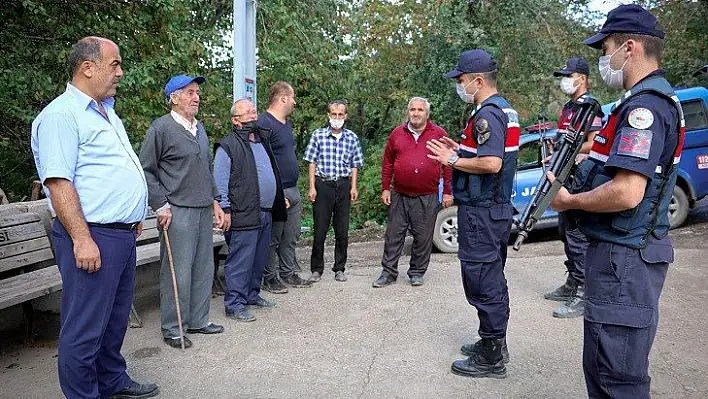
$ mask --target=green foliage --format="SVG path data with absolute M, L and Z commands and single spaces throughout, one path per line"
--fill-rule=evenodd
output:
M 312 131 L 326 123 L 326 103 L 339 98 L 349 102 L 349 127 L 359 135 L 365 148 L 365 168 L 360 174 L 360 199 L 352 208 L 352 226 L 360 226 L 366 220 L 384 221 L 386 208 L 380 203 L 380 167 L 384 141 L 392 129 L 404 120 L 408 97 L 428 97 L 432 107 L 431 118 L 455 137 L 463 127 L 470 108 L 456 97 L 453 82 L 441 76 L 457 63 L 460 52 L 472 48 L 483 48 L 494 54 L 499 66 L 499 89 L 519 112 L 523 123 L 533 124 L 540 111 L 556 116 L 566 99 L 552 73 L 571 56 L 584 56 L 591 64 L 592 93 L 606 103 L 617 98 L 621 93 L 604 88 L 595 66 L 599 52 L 580 43 L 604 21 L 604 16 L 587 11 L 590 0 L 434 0 L 260 0 L 257 13 L 258 79 L 258 104 L 261 111 L 267 107 L 268 88 L 277 80 L 288 80 L 296 90 L 297 105 L 293 118 L 298 151 L 302 153 Z M 108 0 L 97 2 L 82 0 L 5 0 L 0 11 L 3 27 L 0 31 L 0 78 L 5 85 L 0 97 L 0 185 L 14 202 L 27 196 L 35 173 L 28 140 L 31 121 L 46 104 L 63 91 L 69 77 L 64 65 L 71 45 L 83 36 L 96 35 L 113 39 L 121 48 L 125 72 L 118 94 L 117 109 L 137 150 L 151 121 L 166 111 L 162 88 L 169 77 L 182 72 L 206 76 L 199 116 L 214 141 L 230 131 L 228 116 L 232 95 L 230 45 L 223 41 L 231 27 L 232 0 Z M 708 60 L 708 8 L 705 1 L 642 1 L 656 13 L 668 33 L 663 63 L 670 81 L 676 84 L 706 84 L 689 76 Z M 305 164 L 299 186 L 306 203 L 307 183 Z M 305 205 L 305 225 L 311 224 L 310 207 Z
M 116 110 L 123 120 L 132 143 L 138 148 L 151 121 L 167 110 L 162 89 L 169 77 L 179 73 L 203 73 L 209 82 L 204 88 L 203 109 L 210 110 L 200 115 L 211 134 L 224 130 L 223 113 L 216 110 L 228 109 L 230 101 L 230 72 L 208 67 L 212 65 L 211 44 L 222 42 L 222 31 L 230 28 L 231 1 L 188 0 L 156 0 L 146 1 L 110 0 L 99 2 L 61 0 L 38 1 L 5 0 L 0 11 L 3 27 L 0 33 L 0 78 L 4 84 L 4 90 L 0 92 L 0 124 L 2 156 L 0 160 L 0 184 L 14 202 L 29 196 L 31 181 L 36 175 L 29 145 L 29 130 L 31 122 L 41 109 L 63 91 L 70 78 L 66 65 L 66 60 L 72 44 L 84 36 L 95 35 L 112 39 L 120 46 L 125 74 L 117 95 Z
M 385 223 L 387 208 L 381 201 L 381 168 L 386 136 L 370 142 L 364 147 L 366 155 L 364 162 L 365 167 L 360 173 L 358 185 L 359 197 L 358 201 L 352 204 L 350 226 L 353 228 L 359 228 L 363 226 L 364 222 L 371 220 L 375 221 L 380 224 Z

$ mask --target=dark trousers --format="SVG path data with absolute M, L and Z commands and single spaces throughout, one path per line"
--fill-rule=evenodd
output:
M 300 194 L 297 187 L 285 188 L 284 191 L 285 197 L 290 201 L 290 206 L 287 210 L 287 220 L 283 222 L 273 222 L 269 253 L 269 260 L 266 265 L 264 276 L 265 280 L 270 280 L 277 277 L 285 279 L 301 271 L 296 256 L 296 249 L 297 241 L 300 235 L 301 223 L 302 202 Z
M 510 313 L 508 288 L 504 273 L 504 268 L 507 256 L 507 249 L 511 226 L 511 218 L 513 209 L 509 203 L 488 208 L 460 205 L 458 209 L 458 237 L 459 247 L 458 256 L 461 262 L 461 270 L 463 285 L 467 301 L 477 309 L 479 321 L 479 337 L 487 339 L 505 338 Z
M 585 281 L 585 264 L 586 254 L 589 243 L 587 236 L 581 231 L 578 225 L 570 220 L 568 215 L 564 213 L 559 213 L 559 222 L 564 224 L 565 237 L 564 248 L 566 258 L 565 265 L 569 274 L 583 285 Z
M 107 396 L 128 386 L 132 382 L 126 371 L 126 363 L 120 351 L 126 331 L 133 296 L 136 261 L 136 238 L 135 231 L 90 227 L 90 233 L 100 252 L 101 268 L 93 273 L 77 268 L 72 238 L 56 218 L 52 227 L 52 241 L 63 284 L 61 304 L 61 326 L 58 347 L 58 372 L 61 389 L 67 398 L 95 398 Z
M 424 276 L 429 264 L 432 247 L 432 239 L 435 227 L 435 221 L 439 206 L 437 194 L 410 196 L 392 191 L 385 236 L 384 250 L 382 260 L 383 270 L 382 274 L 397 278 L 398 274 L 398 263 L 404 244 L 407 230 L 410 229 L 413 238 L 413 242 L 408 277 Z
M 311 271 L 322 274 L 324 270 L 324 250 L 326 235 L 333 220 L 335 239 L 335 260 L 332 272 L 344 271 L 347 258 L 348 236 L 350 209 L 350 195 L 351 183 L 349 179 L 341 178 L 335 181 L 325 181 L 320 178 L 316 178 L 315 186 L 317 194 L 313 207 L 314 235 L 311 257 Z
M 263 277 L 265 265 L 268 259 L 268 249 L 270 240 L 272 221 L 271 211 L 261 211 L 261 224 L 257 229 L 229 231 L 224 235 L 230 249 L 225 263 L 224 270 L 226 285 L 226 291 L 224 299 L 226 313 L 230 314 L 245 310 L 245 305 L 254 304 L 260 297 L 260 289 Z
M 611 243 L 592 241 L 587 253 L 586 286 L 586 298 L 584 330 L 583 366 L 589 398 L 650 398 L 650 378 L 648 374 L 648 358 L 657 329 L 659 316 L 658 302 L 666 275 L 669 263 L 673 258 L 673 252 L 668 236 L 659 245 L 651 244 L 642 251 Z

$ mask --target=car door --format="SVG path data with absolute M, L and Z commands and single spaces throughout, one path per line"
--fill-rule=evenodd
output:
M 544 172 L 541 162 L 540 140 L 536 135 L 527 137 L 523 137 L 519 150 L 517 165 L 517 169 L 512 202 L 517 212 L 522 213 L 530 201 L 536 190 L 538 183 Z M 558 214 L 549 208 L 544 213 L 542 219 L 555 218 Z

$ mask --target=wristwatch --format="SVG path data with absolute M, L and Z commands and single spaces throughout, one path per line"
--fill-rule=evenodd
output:
M 448 158 L 447 162 L 450 167 L 454 167 L 455 163 L 458 161 L 459 157 L 456 153 Z

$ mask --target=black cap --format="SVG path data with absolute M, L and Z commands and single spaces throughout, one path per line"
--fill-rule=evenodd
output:
M 567 60 L 565 65 L 560 69 L 554 72 L 553 75 L 557 77 L 560 76 L 568 76 L 575 72 L 589 76 L 590 72 L 588 62 L 584 58 L 578 57 L 572 57 Z
M 465 73 L 481 73 L 497 71 L 497 66 L 492 56 L 486 51 L 478 49 L 464 51 L 460 56 L 458 63 L 455 69 L 445 74 L 444 77 L 449 78 L 456 78 Z
M 597 49 L 601 49 L 603 40 L 609 35 L 615 33 L 625 33 L 647 35 L 657 37 L 663 39 L 665 35 L 663 28 L 655 16 L 641 6 L 632 4 L 633 5 L 622 5 L 614 9 L 609 12 L 606 20 L 599 33 L 583 41 L 583 43 Z

